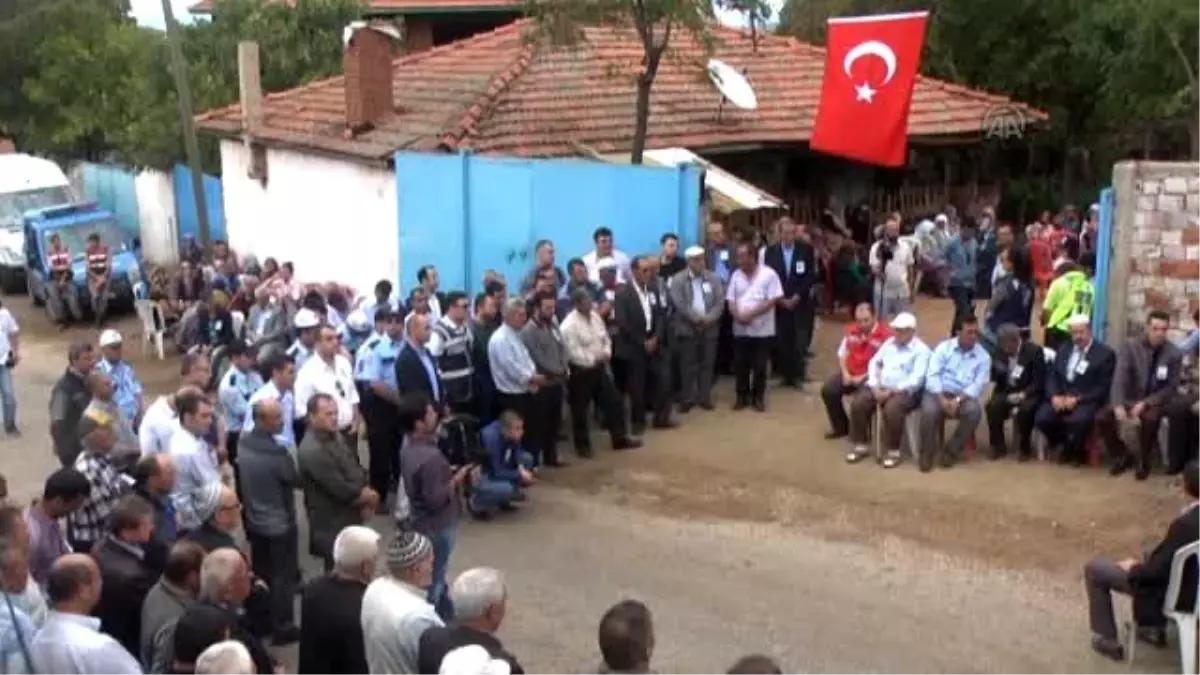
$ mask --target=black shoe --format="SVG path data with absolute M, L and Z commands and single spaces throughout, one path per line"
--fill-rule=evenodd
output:
M 590 446 L 588 447 L 577 447 L 575 451 L 578 457 L 584 459 L 591 459 L 594 455 L 593 450 Z
M 933 451 L 923 450 L 918 453 L 918 467 L 920 472 L 925 473 L 932 471 L 934 462 L 934 455 Z
M 824 438 L 827 440 L 835 440 L 843 438 L 848 436 L 848 431 L 834 430 L 825 433 Z
M 786 378 L 781 381 L 781 386 L 788 388 L 797 389 L 801 388 L 800 383 L 795 379 L 790 378 Z
M 738 399 L 733 406 L 733 410 L 737 411 L 744 410 L 748 406 L 748 402 L 744 399 Z
M 1136 481 L 1144 481 L 1150 476 L 1150 468 L 1148 462 L 1138 462 L 1134 476 Z
M 1115 476 L 1119 476 L 1132 468 L 1133 462 L 1131 458 L 1128 455 L 1124 455 L 1115 461 L 1110 469 L 1110 475 Z
M 18 428 L 14 426 L 5 429 L 5 433 L 9 436 L 15 438 L 20 438 L 22 434 Z
M 1138 627 L 1136 630 L 1136 640 L 1160 649 L 1167 647 L 1167 638 L 1166 629 L 1159 627 Z
M 680 403 L 678 406 L 678 411 L 682 414 L 686 414 L 692 409 L 693 405 L 690 403 Z
M 299 641 L 300 633 L 299 629 L 294 625 L 289 625 L 275 631 L 272 635 L 272 644 L 276 646 L 283 646 L 293 644 Z
M 989 460 L 998 460 L 1007 456 L 1008 451 L 1005 443 L 1001 442 L 1002 443 L 994 443 L 990 444 Z
M 519 510 L 519 506 L 514 501 L 502 503 L 499 507 L 501 511 L 508 512 L 514 512 Z
M 1093 636 L 1092 641 L 1092 649 L 1098 653 L 1115 661 L 1125 661 L 1125 650 L 1118 640 L 1097 636 Z
M 652 428 L 661 430 L 672 429 L 679 427 L 679 423 L 677 421 L 669 419 L 653 421 Z
M 631 436 L 643 436 L 645 432 L 645 428 L 644 424 L 640 425 L 631 425 L 630 432 Z
M 641 440 L 630 438 L 624 438 L 614 442 L 612 448 L 616 451 L 620 451 L 640 448 L 643 444 Z
M 481 511 L 473 508 L 468 510 L 471 517 L 475 520 L 481 522 L 486 522 L 492 520 L 492 513 L 487 511 Z
M 956 464 L 957 460 L 956 456 L 949 452 L 943 450 L 940 456 L 939 464 L 943 468 L 947 469 L 951 468 Z
M 766 412 L 766 407 L 764 399 L 757 399 L 752 403 L 752 407 L 758 412 Z
M 707 411 L 711 411 L 715 409 L 715 406 L 710 402 L 702 402 L 697 405 L 702 409 Z M 1179 470 L 1182 471 L 1182 469 Z

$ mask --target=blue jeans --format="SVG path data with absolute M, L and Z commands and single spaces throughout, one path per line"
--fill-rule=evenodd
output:
M 5 430 L 11 430 L 16 428 L 16 411 L 17 405 L 12 376 L 12 370 L 4 366 L 0 366 L 0 402 L 2 402 L 2 407 L 4 426 Z
M 428 591 L 427 599 L 435 608 L 443 621 L 450 621 L 453 617 L 453 609 L 448 594 L 448 585 L 446 581 L 446 574 L 450 557 L 456 543 L 457 533 L 457 524 L 451 524 L 429 535 L 433 550 L 433 564 L 432 581 Z
M 492 512 L 509 503 L 513 500 L 518 491 L 516 481 L 492 478 L 483 476 L 471 488 L 471 506 L 473 510 L 482 513 Z

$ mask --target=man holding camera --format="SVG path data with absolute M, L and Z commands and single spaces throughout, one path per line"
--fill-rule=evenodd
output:
M 916 254 L 911 244 L 900 238 L 901 219 L 899 213 L 892 213 L 885 222 L 883 238 L 873 244 L 869 253 L 869 264 L 875 278 L 873 299 L 880 317 L 886 320 L 909 310 L 916 290 L 913 285 Z

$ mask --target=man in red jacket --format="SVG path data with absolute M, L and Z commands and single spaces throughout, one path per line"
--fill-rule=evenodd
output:
M 840 367 L 839 372 L 830 377 L 822 387 L 821 394 L 831 425 L 831 431 L 826 434 L 826 439 L 835 439 L 847 436 L 849 432 L 849 420 L 842 401 L 843 397 L 854 393 L 867 379 L 869 362 L 882 345 L 893 335 L 886 323 L 878 322 L 875 308 L 868 302 L 860 302 L 854 310 L 855 323 L 847 326 L 844 337 L 837 351 Z

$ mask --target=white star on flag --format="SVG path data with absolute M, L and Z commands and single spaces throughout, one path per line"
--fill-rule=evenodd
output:
M 877 93 L 869 84 L 864 82 L 862 85 L 855 87 L 857 94 L 856 100 L 862 102 L 873 103 L 873 96 Z

